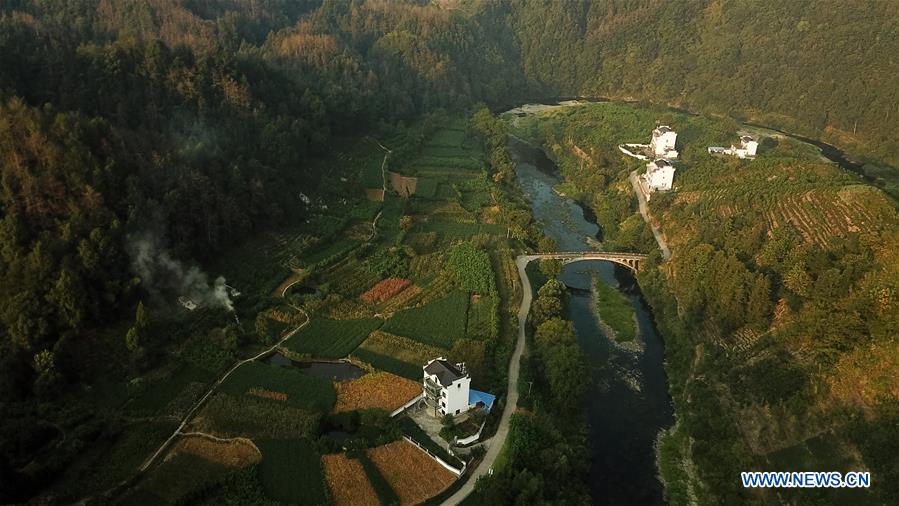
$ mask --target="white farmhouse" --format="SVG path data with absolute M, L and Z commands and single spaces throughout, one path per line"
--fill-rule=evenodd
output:
M 672 189 L 673 179 L 675 169 L 669 160 L 662 159 L 658 159 L 647 164 L 647 170 L 643 177 L 646 187 L 650 192 L 655 191 L 666 191 Z
M 731 150 L 738 158 L 752 158 L 756 156 L 758 142 L 753 137 L 746 135 L 740 137 L 741 143 L 739 147 L 732 145 Z
M 465 368 L 465 363 L 452 364 L 443 357 L 439 357 L 430 361 L 423 368 L 424 377 L 423 382 L 423 390 L 424 398 L 430 412 L 436 416 L 441 416 L 449 414 L 454 416 L 465 412 L 469 409 L 470 383 L 470 377 Z
M 751 159 L 755 157 L 757 152 L 758 143 L 753 137 L 746 135 L 740 137 L 740 146 L 733 144 L 728 148 L 717 146 L 712 146 L 708 147 L 708 154 L 714 154 L 736 156 L 742 159 Z
M 676 140 L 677 136 L 676 132 L 666 125 L 661 125 L 653 130 L 650 148 L 653 154 L 658 157 L 676 158 L 678 154 L 675 150 Z

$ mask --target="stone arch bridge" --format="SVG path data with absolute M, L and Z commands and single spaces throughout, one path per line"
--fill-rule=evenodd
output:
M 586 251 L 578 252 L 557 252 L 527 255 L 521 255 L 529 261 L 536 259 L 561 259 L 563 264 L 586 260 L 603 260 L 612 262 L 626 267 L 635 272 L 638 271 L 641 265 L 647 258 L 645 254 L 622 252 Z

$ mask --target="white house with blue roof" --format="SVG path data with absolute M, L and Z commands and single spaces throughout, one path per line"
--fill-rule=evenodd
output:
M 444 416 L 448 414 L 454 416 L 464 413 L 473 408 L 481 407 L 489 411 L 495 401 L 495 396 L 470 388 L 471 378 L 467 371 L 464 363 L 453 364 L 443 357 L 439 357 L 428 362 L 423 368 L 423 397 L 430 413 L 439 417 Z

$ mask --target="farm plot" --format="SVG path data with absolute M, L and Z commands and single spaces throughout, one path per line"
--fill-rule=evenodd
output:
M 337 400 L 333 412 L 341 412 L 376 408 L 391 412 L 421 393 L 421 383 L 386 372 L 375 372 L 354 380 L 335 383 L 335 387 L 337 394 Z
M 374 367 L 417 380 L 421 378 L 421 367 L 431 359 L 447 354 L 445 349 L 428 345 L 409 338 L 380 331 L 376 331 L 352 354 L 357 357 L 361 352 L 369 352 L 391 357 L 396 360 L 403 362 L 411 366 L 414 371 L 412 375 L 402 374 L 387 368 L 382 368 L 376 363 L 370 363 Z
M 213 434 L 220 437 L 266 437 L 270 438 L 291 437 L 315 433 L 319 428 L 320 421 L 326 411 L 313 411 L 292 406 L 284 402 L 250 395 L 235 396 L 222 393 L 214 394 L 189 426 L 187 430 Z
M 406 279 L 394 278 L 388 278 L 381 281 L 360 296 L 362 301 L 370 304 L 378 302 L 383 302 L 392 298 L 409 286 L 410 281 Z
M 417 180 L 415 195 L 416 197 L 430 199 L 435 197 L 438 185 L 438 180 L 432 177 L 418 177 Z
M 258 444 L 263 456 L 260 468 L 260 477 L 264 490 L 269 497 L 282 503 L 310 505 L 319 505 L 328 503 L 327 487 L 321 465 L 321 459 L 313 444 L 307 439 L 281 439 L 261 440 Z
M 439 221 L 433 220 L 419 226 L 417 231 L 422 232 L 436 232 L 440 234 L 442 239 L 446 240 L 467 239 L 479 234 L 502 235 L 506 235 L 506 228 L 500 225 L 495 224 L 463 223 L 452 221 Z
M 182 402 L 178 402 L 183 395 L 188 405 L 201 393 L 204 385 L 214 380 L 214 374 L 188 363 L 180 366 L 159 380 L 151 382 L 143 388 L 142 392 L 131 400 L 126 406 L 126 410 L 131 414 L 157 414 L 164 409 L 168 413 L 179 411 L 179 407 Z
M 216 463 L 196 455 L 185 452 L 177 452 L 165 459 L 160 465 L 156 466 L 138 486 L 137 491 L 141 496 L 148 494 L 163 504 L 178 504 L 183 503 L 192 495 L 212 485 L 230 472 L 233 468 L 222 464 Z M 141 497 L 140 502 L 145 504 L 149 501 L 149 497 Z
M 410 305 L 409 303 L 413 300 L 421 293 L 422 289 L 416 285 L 409 285 L 402 291 L 395 296 L 391 298 L 380 306 L 379 312 L 383 314 L 389 314 Z
M 298 262 L 297 267 L 303 268 L 307 268 L 324 265 L 335 261 L 357 246 L 360 242 L 347 238 L 340 238 L 326 245 L 319 247 L 315 247 L 311 253 L 302 257 Z
M 326 358 L 339 358 L 347 356 L 354 349 L 373 331 L 381 325 L 381 320 L 373 318 L 354 320 L 333 320 L 316 317 L 300 331 L 285 342 L 285 347 L 296 353 Z
M 176 453 L 184 453 L 196 456 L 213 463 L 229 467 L 242 468 L 259 462 L 262 456 L 259 450 L 251 440 L 244 438 L 238 438 L 227 441 L 221 441 L 199 436 L 183 436 L 172 450 Z
M 291 228 L 260 234 L 247 240 L 244 244 L 228 250 L 226 254 L 218 256 L 218 260 L 208 267 L 207 271 L 215 275 L 223 275 L 231 285 L 246 293 L 257 291 L 267 293 L 271 292 L 290 272 L 290 268 L 298 263 L 295 259 L 315 243 L 316 237 L 303 228 Z
M 441 492 L 455 481 L 456 476 L 448 471 L 420 449 L 404 440 L 400 440 L 386 445 L 370 449 L 366 452 L 369 458 L 400 499 L 400 505 L 419 504 Z
M 378 275 L 367 268 L 364 264 L 357 261 L 347 260 L 331 268 L 327 271 L 321 274 L 321 283 L 329 283 L 332 291 L 339 293 L 347 297 L 357 297 L 369 287 L 376 283 L 378 279 Z
M 378 496 L 366 475 L 363 467 L 359 460 L 347 458 L 345 454 L 330 454 L 322 456 L 322 466 L 334 506 L 367 506 L 365 505 L 376 506 L 380 503 Z
M 326 380 L 305 374 L 296 368 L 288 367 L 278 367 L 256 361 L 248 363 L 237 369 L 220 387 L 221 392 L 236 396 L 251 396 L 259 398 L 266 398 L 292 406 L 313 411 L 328 412 L 335 401 L 335 393 L 330 383 Z M 259 395 L 266 391 L 271 395 Z
M 498 331 L 498 300 L 496 296 L 486 296 L 472 295 L 468 310 L 466 329 L 466 336 L 472 339 L 480 340 L 495 337 Z
M 458 147 L 462 145 L 465 139 L 465 130 L 461 128 L 441 128 L 435 132 L 433 136 L 428 141 L 425 149 L 438 146 L 454 147 Z
M 422 306 L 403 310 L 396 313 L 384 324 L 383 330 L 390 333 L 409 337 L 425 344 L 446 348 L 451 348 L 454 339 L 464 336 L 469 300 L 468 293 L 455 289 L 443 298 Z

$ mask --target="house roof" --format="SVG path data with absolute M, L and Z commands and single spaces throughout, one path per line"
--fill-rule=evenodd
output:
M 436 376 L 439 382 L 443 386 L 449 386 L 455 381 L 466 376 L 463 372 L 458 369 L 455 365 L 442 358 L 431 360 L 423 369 L 426 374 Z
M 667 133 L 672 131 L 669 126 L 663 125 L 659 126 L 655 129 L 655 130 L 659 132 L 661 134 Z
M 485 407 L 488 412 L 490 411 L 494 403 L 496 398 L 494 395 L 484 392 L 472 389 L 469 389 L 469 398 L 468 402 L 470 407 L 479 403 L 483 403 Z
M 754 141 L 755 139 L 752 137 L 747 135 L 741 137 L 741 141 L 746 142 Z
M 671 164 L 668 160 L 662 159 L 658 159 L 653 162 L 657 168 L 661 168 L 666 166 L 670 166 Z

